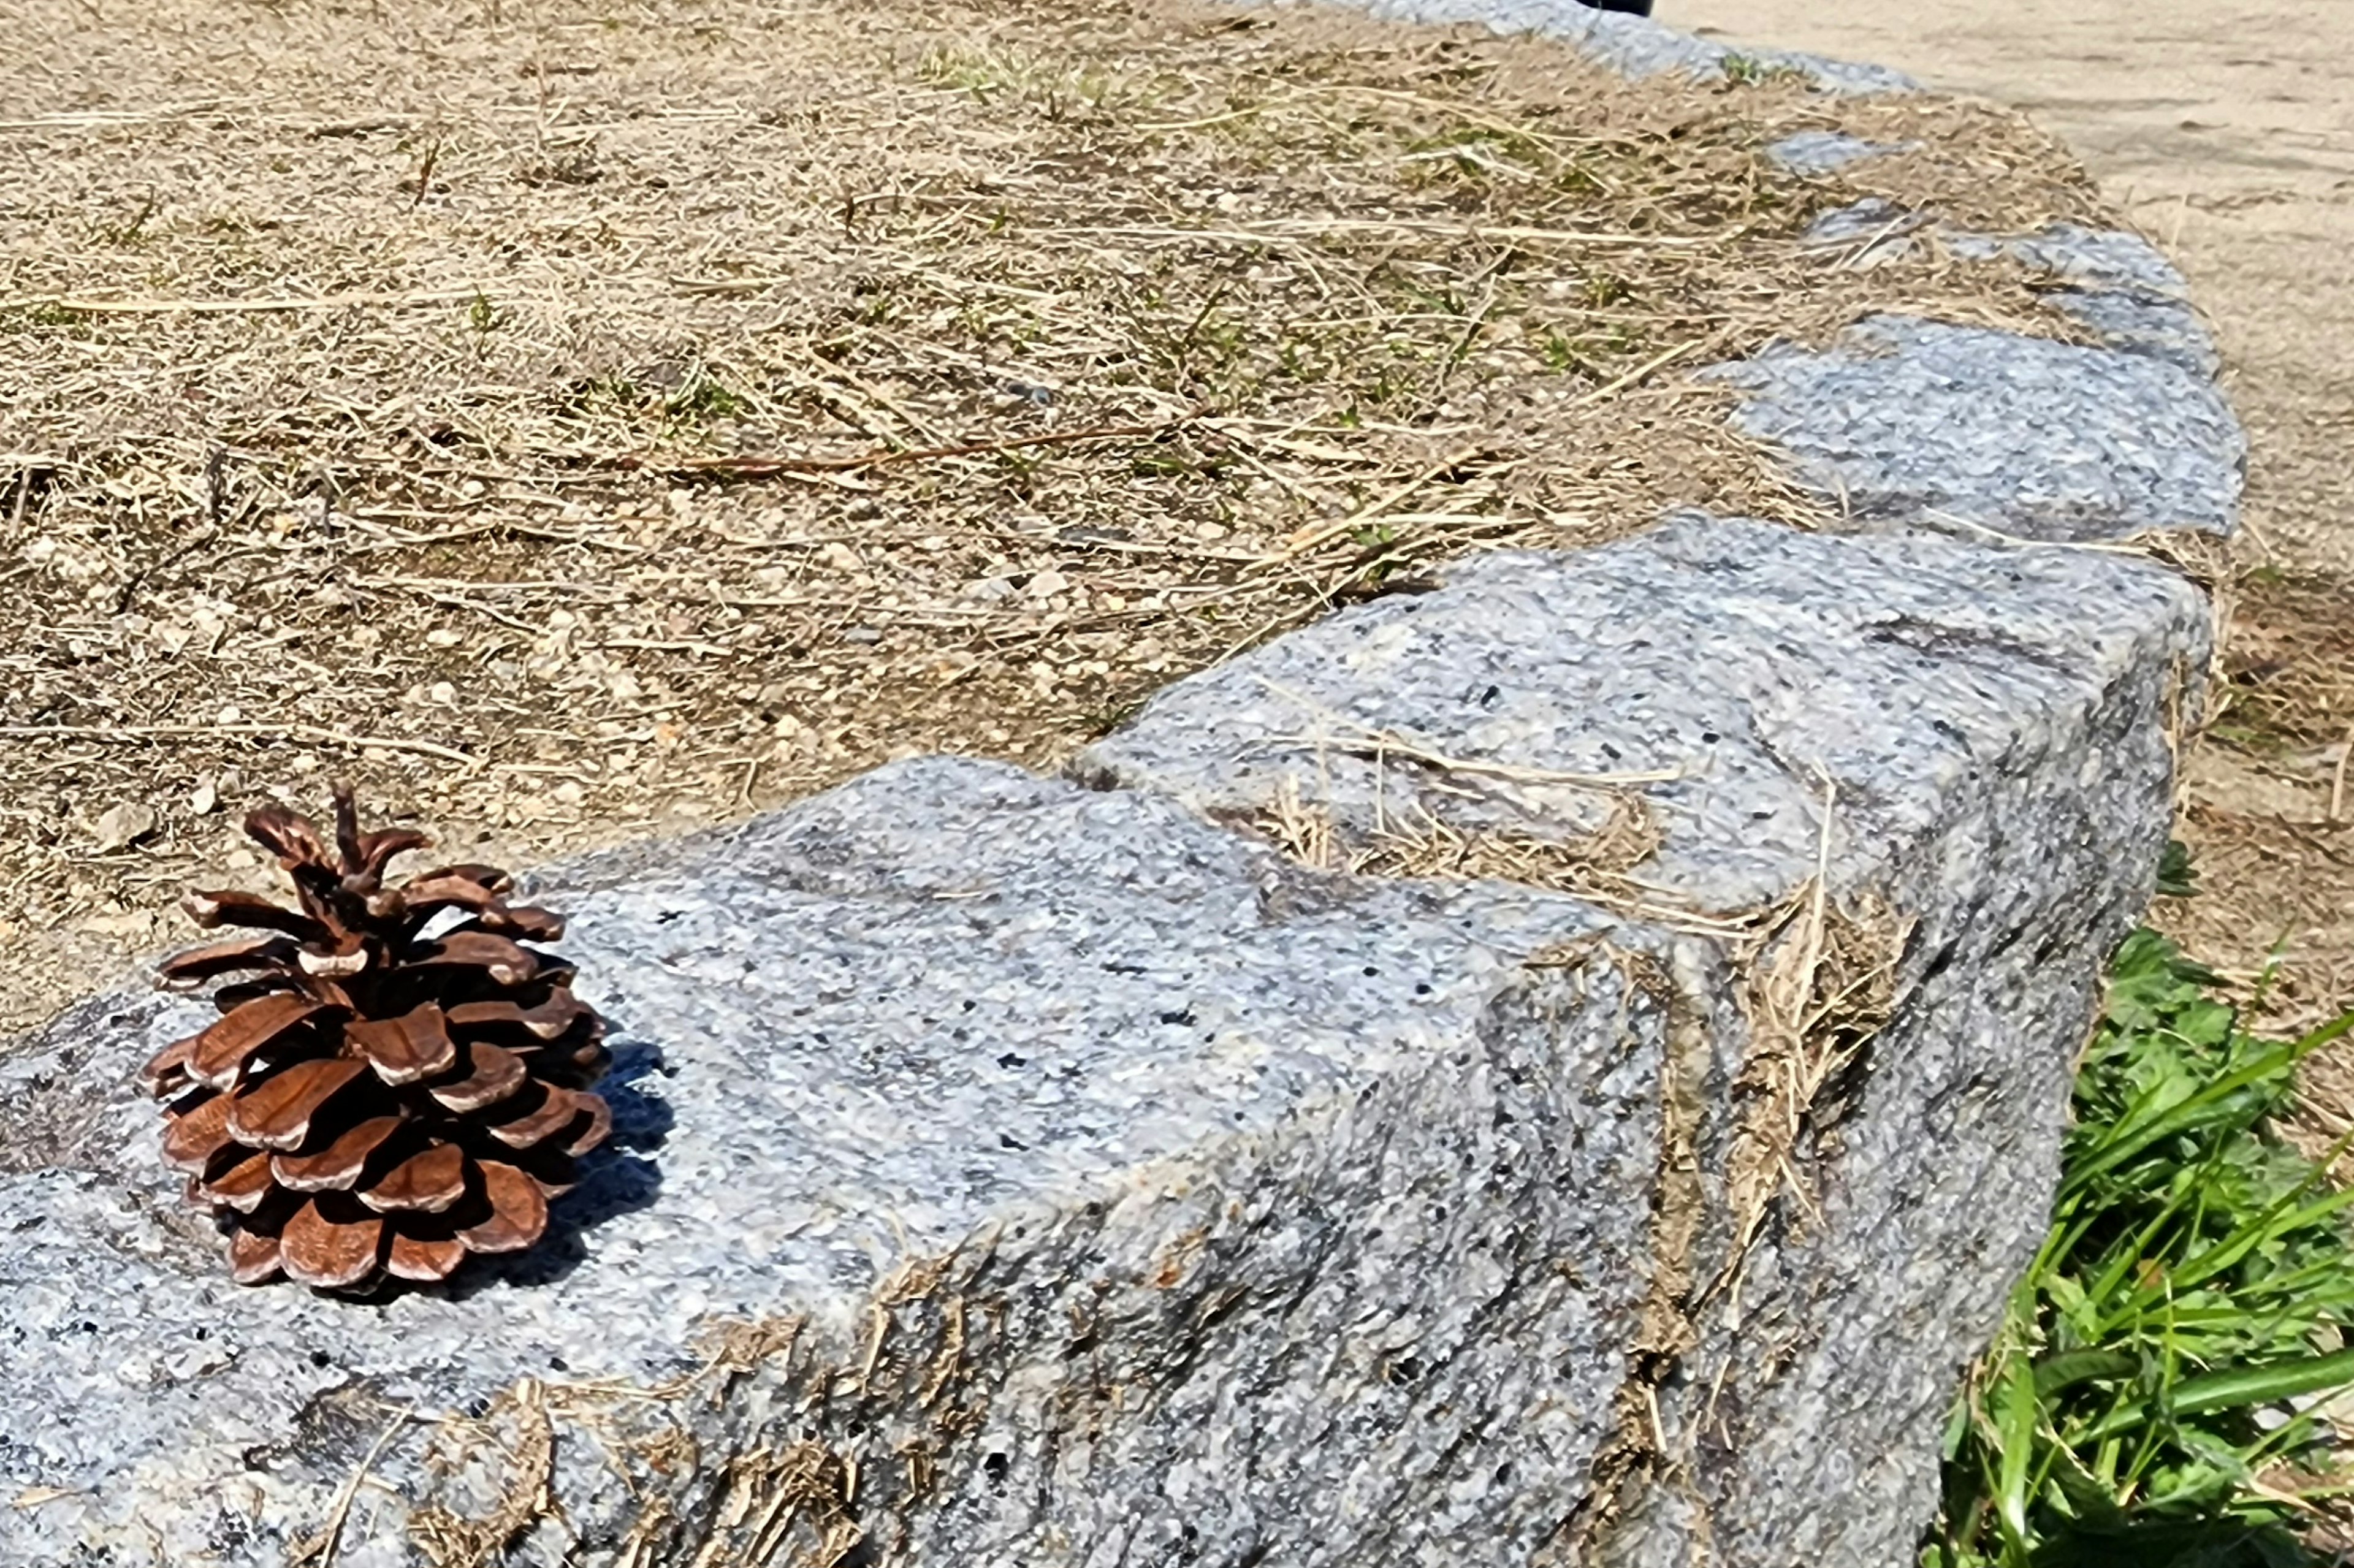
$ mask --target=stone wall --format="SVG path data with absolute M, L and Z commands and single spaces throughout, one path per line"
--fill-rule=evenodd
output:
M 617 1137 L 542 1250 L 441 1292 L 372 1305 L 227 1283 L 209 1227 L 179 1208 L 131 1073 L 196 1013 L 134 991 L 86 1003 L 0 1061 L 0 1563 L 754 1564 L 1899 1563 L 1934 1504 L 1938 1424 L 2043 1226 L 2075 1052 L 2106 953 L 2147 902 L 2170 815 L 2171 749 L 2208 655 L 2205 600 L 2167 567 L 2097 542 L 2232 524 L 2242 446 L 2176 274 L 2137 239 L 2073 231 L 1977 239 L 2053 272 L 2109 348 L 1878 319 L 1825 355 L 1778 351 L 1719 373 L 1747 397 L 1734 418 L 1841 506 L 1843 535 L 1689 514 L 1594 552 L 1481 556 L 1172 687 L 1056 780 L 967 759 L 917 759 L 736 828 L 550 868 L 537 891 L 572 916 L 584 992 L 615 1021 Z M 1556 29 L 1629 68 L 1721 69 L 1723 52 L 1638 20 L 1563 6 L 1477 15 Z M 1825 249 L 1903 242 L 1904 214 L 1822 225 Z M 1901 79 L 1810 62 L 1827 87 L 1893 90 Z

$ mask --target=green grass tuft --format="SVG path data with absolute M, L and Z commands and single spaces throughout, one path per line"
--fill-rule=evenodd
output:
M 2082 1065 L 2052 1229 L 1948 1424 L 1944 1508 L 1921 1558 L 1937 1568 L 2041 1568 L 2099 1563 L 2141 1568 L 2266 1568 L 2315 1562 L 2296 1530 L 2315 1506 L 2349 1492 L 2330 1454 L 2334 1434 L 2315 1407 L 2319 1397 L 2354 1384 L 2354 1250 L 2344 1213 L 2354 1198 L 2268 1131 L 2268 1119 L 2288 1105 L 2299 1060 L 2354 1027 L 2352 1012 L 2296 1041 L 2259 1039 L 2213 993 L 2218 978 L 2146 929 L 2126 941 L 2114 961 L 2105 1012 Z

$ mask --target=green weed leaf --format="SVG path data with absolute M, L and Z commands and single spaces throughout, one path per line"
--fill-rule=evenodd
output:
M 2100 1027 L 2083 1058 L 2051 1228 L 1947 1427 L 1944 1511 L 1922 1554 L 1943 1568 L 2052 1568 L 2074 1563 L 2156 1568 L 2273 1568 L 2309 1564 L 2291 1527 L 2300 1502 L 2278 1477 L 2325 1474 L 2332 1464 L 2321 1422 L 2299 1413 L 2297 1401 L 2353 1385 L 2354 1247 L 2346 1219 L 2354 1199 L 2272 1133 L 2269 1119 L 2291 1101 L 2298 1063 L 2354 1028 L 2352 1012 L 2294 1041 L 2256 1038 L 2215 991 L 2221 980 L 2155 932 L 2138 931 L 2115 954 Z

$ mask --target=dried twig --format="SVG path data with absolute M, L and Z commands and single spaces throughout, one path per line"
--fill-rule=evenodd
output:
M 0 312 L 45 308 L 75 314 L 111 315 L 236 314 L 411 306 L 469 300 L 480 294 L 478 288 L 396 291 L 355 291 L 328 295 L 263 296 L 245 299 L 125 297 L 104 298 L 69 294 L 29 295 L 0 300 Z
M 122 743 L 182 737 L 214 736 L 286 739 L 360 750 L 373 748 L 417 753 L 451 762 L 471 770 L 479 766 L 478 760 L 461 751 L 434 743 L 395 736 L 358 735 L 315 726 L 234 723 L 202 725 L 86 726 L 48 725 L 0 726 L 0 737 L 18 739 L 82 739 Z
M 2341 821 L 2349 762 L 2354 759 L 2354 727 L 2349 727 L 2333 771 L 2327 821 L 2333 824 Z
M 834 472 L 1044 447 L 1054 447 L 1123 439 L 1160 439 L 1193 422 L 1197 416 L 1189 415 L 1180 418 L 1148 424 L 1103 425 L 1080 429 L 916 450 L 885 449 L 843 458 L 737 457 L 678 460 L 664 465 L 632 458 L 617 459 L 616 467 L 631 470 L 649 470 L 678 476 L 745 481 L 790 473 Z

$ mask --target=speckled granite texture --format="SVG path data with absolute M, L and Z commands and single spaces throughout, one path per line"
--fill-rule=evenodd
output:
M 2087 542 L 2168 528 L 2227 534 L 2236 524 L 2246 457 L 2245 437 L 2211 378 L 2163 357 L 1901 317 L 1877 316 L 1851 327 L 1825 353 L 1781 345 L 1707 374 L 1748 394 L 1732 421 L 1740 431 L 1789 454 L 1796 475 L 1860 526 L 1926 526 L 2035 541 Z
M 2159 569 L 2074 550 L 2002 552 L 1931 538 L 1832 539 L 1693 517 L 1584 557 L 1500 556 L 1464 564 L 1448 588 L 1352 610 L 1167 693 L 1086 760 L 1096 793 L 970 761 L 907 762 L 741 829 L 564 867 L 541 890 L 575 915 L 575 953 L 620 1030 L 620 1146 L 574 1200 L 557 1249 L 456 1290 L 377 1307 L 227 1285 L 206 1228 L 175 1209 L 129 1070 L 189 1017 L 186 1003 L 133 995 L 94 1002 L 0 1061 L 0 1560 L 102 1564 L 277 1563 L 366 1462 L 376 1483 L 343 1522 L 341 1562 L 369 1568 L 422 1561 L 632 1564 L 866 1540 L 877 1561 L 931 1563 L 1664 1561 L 1707 1535 L 1726 1564 L 1893 1561 L 1925 1512 L 1943 1402 L 2041 1228 L 2066 1083 L 2099 958 L 2145 896 L 2165 822 L 2168 683 L 2202 656 L 2203 608 Z M 1417 804 L 1452 823 L 1563 836 L 1571 797 L 1481 767 L 1546 771 L 1659 769 L 1659 854 L 1636 872 L 1662 906 L 1744 908 L 1788 895 L 1812 873 L 1828 779 L 1835 904 L 1900 980 L 1892 1014 L 1793 1154 L 1808 1189 L 1754 1207 L 1737 1191 L 1750 1017 L 1723 946 L 1514 885 L 1363 881 L 1312 873 L 1195 812 L 1252 813 L 1294 785 L 1347 825 Z M 1469 764 L 1467 794 L 1350 756 L 1370 727 Z M 544 1451 L 549 1499 L 501 1556 L 500 1499 L 534 1496 Z
M 835 1481 L 857 1465 L 856 1528 L 875 1543 L 959 1564 L 1171 1560 L 1190 1539 L 1220 1558 L 1319 1542 L 1342 1562 L 1492 1542 L 1526 1556 L 1558 1527 L 1610 1425 L 1645 1284 L 1666 993 L 1607 956 L 1531 969 L 1524 958 L 1600 938 L 1610 923 L 1570 899 L 1505 885 L 1360 884 L 1315 875 L 1146 794 L 1094 795 L 1001 766 L 943 759 L 900 764 L 744 829 L 569 866 L 541 890 L 573 915 L 586 993 L 619 1023 L 620 1148 L 570 1201 L 560 1245 L 458 1289 L 375 1307 L 227 1282 L 208 1226 L 182 1213 L 153 1149 L 154 1112 L 123 1086 L 140 1058 L 198 1014 L 145 995 L 94 1002 L 0 1061 L 0 1563 L 276 1564 L 388 1430 L 372 1473 L 407 1497 L 486 1517 L 513 1467 L 483 1457 L 436 1476 L 424 1456 L 463 1451 L 455 1417 L 533 1378 L 558 1408 L 553 1520 L 500 1562 L 684 1563 L 712 1540 L 757 1559 L 725 1496 L 732 1483 L 762 1506 L 790 1489 L 755 1457 L 814 1443 Z M 693 1376 L 719 1323 L 804 1319 L 793 1347 L 655 1401 L 599 1395 Z M 343 1535 L 344 1564 L 408 1563 L 401 1511 L 374 1493 Z M 1611 940 L 1666 973 L 1708 963 L 1655 933 L 1618 930 Z M 671 1424 L 695 1445 L 694 1468 L 659 1457 Z M 799 1545 L 814 1547 L 827 1510 L 804 1498 Z
M 2221 359 L 2211 334 L 2193 306 L 2187 280 L 2157 249 L 2138 236 L 2061 223 L 2028 235 L 2003 239 L 1964 232 L 1950 236 L 1946 243 L 1964 255 L 1989 256 L 1999 251 L 2067 285 L 2048 290 L 2046 299 L 2115 349 L 2171 363 L 2209 382 L 2220 374 Z
M 1956 255 L 1983 261 L 2004 256 L 2051 280 L 2043 298 L 2084 326 L 2110 348 L 2169 363 L 2203 380 L 2213 381 L 2222 363 L 2214 340 L 2190 301 L 2188 281 L 2153 246 L 2138 236 L 2058 223 L 2025 236 L 2001 237 L 1950 228 L 1925 215 L 1872 196 L 1822 213 L 1808 227 L 1802 241 L 1837 266 L 1866 270 L 1903 256 L 1924 238 L 1934 238 Z M 1836 143 L 1850 140 L 1822 132 L 1806 132 Z
M 1766 155 L 1779 166 L 1793 173 L 1812 176 L 1827 175 L 1861 162 L 1909 151 L 1919 144 L 1914 143 L 1878 143 L 1836 132 L 1813 130 L 1793 133 L 1766 146 Z
M 1787 1193 L 1769 1211 L 1737 1290 L 1691 1299 L 1693 1342 L 1657 1390 L 1667 1452 L 1631 1492 L 1626 1523 L 1595 1542 L 1595 1562 L 1890 1564 L 1903 1562 L 1934 1503 L 1937 1436 L 1959 1367 L 1990 1332 L 2009 1283 L 2043 1234 L 2074 1049 L 2089 1022 L 2102 959 L 2146 904 L 2169 817 L 2166 714 L 2206 654 L 2206 606 L 2193 590 L 2157 566 L 2072 549 L 2002 550 L 1929 537 L 1825 539 L 1755 524 L 1692 518 L 1581 556 L 1495 556 L 1459 564 L 1441 590 L 1348 611 L 1168 690 L 1076 764 L 1090 783 L 1164 791 L 1212 813 L 1320 809 L 1357 842 L 1433 817 L 1458 830 L 1559 839 L 1598 816 L 1594 798 L 1547 775 L 1670 771 L 1674 780 L 1643 785 L 1664 842 L 1632 874 L 1653 900 L 1721 912 L 1791 896 L 1818 865 L 1822 808 L 1830 801 L 1829 890 L 1890 951 L 1898 981 L 1886 1027 L 1808 1113 L 1812 1139 L 1800 1152 L 1821 1218 L 1806 1224 Z M 1706 1157 L 1699 1167 L 1711 1214 L 1739 1206 Z M 1690 1263 L 1698 1280 L 1723 1268 L 1704 1233 Z M 1440 770 L 1402 758 L 1407 749 L 1461 765 Z
M 1421 816 L 1547 839 L 1570 839 L 1602 826 L 1611 805 L 1606 790 L 1536 779 L 1459 777 L 1376 759 L 1376 734 L 1392 730 L 1440 755 L 1578 777 L 1668 771 L 1675 779 L 1638 785 L 1665 837 L 1642 880 L 1702 909 L 1771 904 L 1813 871 L 1819 853 L 1821 769 L 1840 788 L 1832 862 L 1849 882 L 1871 881 L 1908 858 L 1955 789 L 1984 783 L 1983 761 L 2016 747 L 2021 713 L 2043 714 L 2127 675 L 2197 657 L 2204 602 L 2175 575 L 2153 565 L 2073 549 L 2004 550 L 1935 538 L 1823 538 L 1761 523 L 1691 514 L 1628 542 L 1575 555 L 1495 554 L 1457 563 L 1440 593 L 1396 596 L 1329 620 L 1157 694 L 1130 726 L 1084 752 L 1075 768 L 1090 783 L 1164 790 L 1204 810 L 1266 809 L 1291 789 L 1362 836 L 1378 815 L 1408 832 Z M 2155 734 L 2142 743 L 2151 761 L 2164 749 Z

